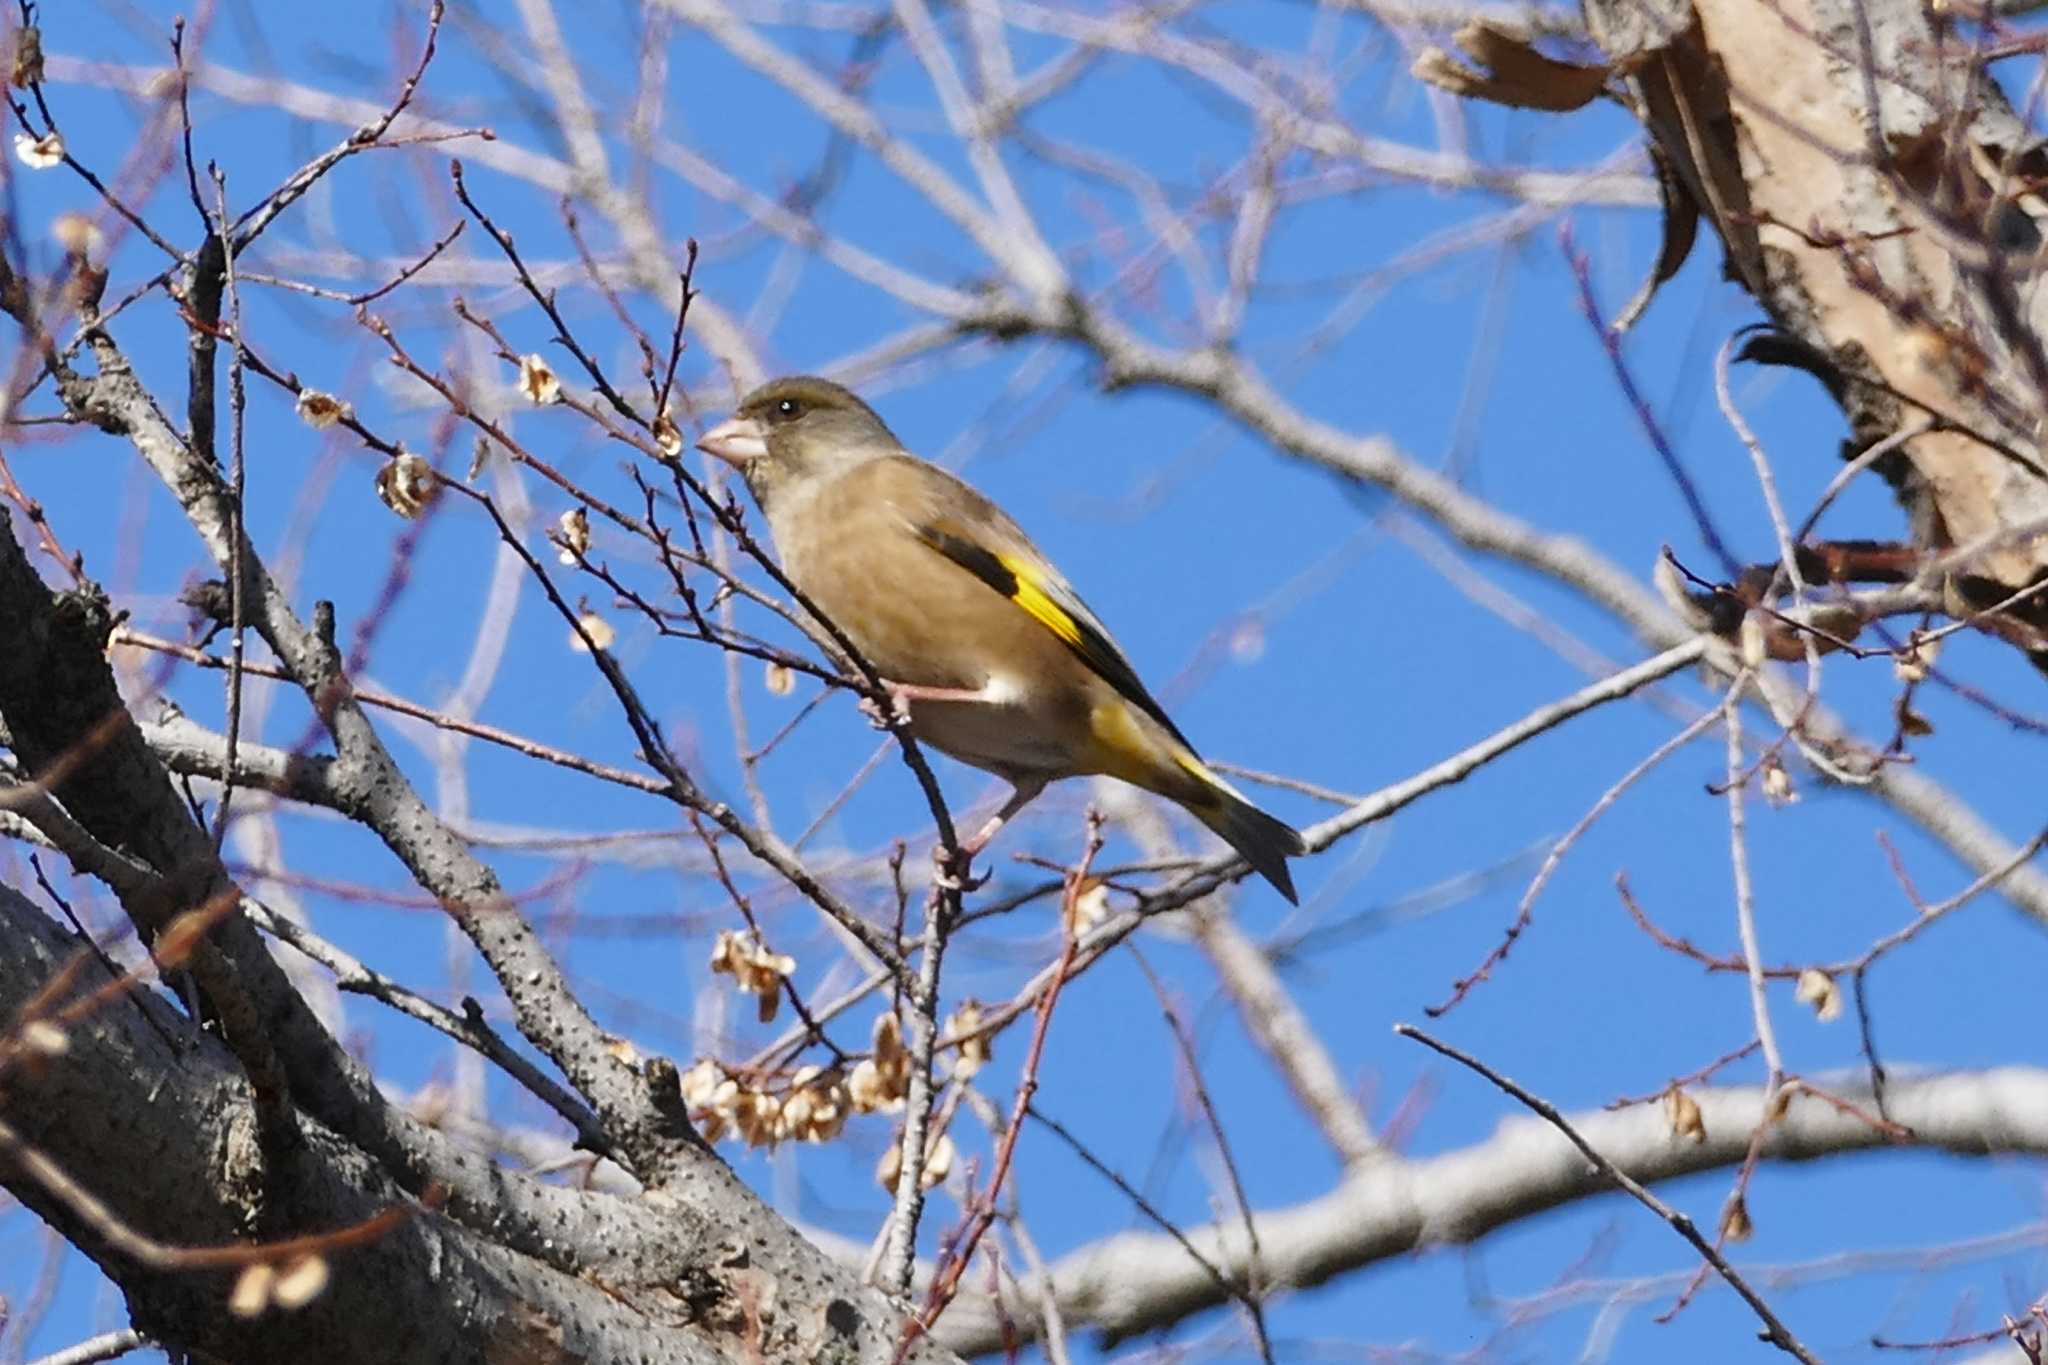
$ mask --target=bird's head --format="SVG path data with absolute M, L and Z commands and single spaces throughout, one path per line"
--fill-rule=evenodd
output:
M 831 477 L 875 458 L 899 452 L 902 447 L 878 415 L 851 391 L 826 379 L 802 376 L 774 380 L 746 395 L 733 416 L 705 434 L 697 446 L 738 469 L 764 509 L 786 488 L 797 482 Z

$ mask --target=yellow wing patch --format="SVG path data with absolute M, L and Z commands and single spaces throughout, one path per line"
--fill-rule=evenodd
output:
M 1015 582 L 1012 600 L 1069 646 L 1078 648 L 1083 645 L 1083 630 L 1069 613 L 1043 591 L 1033 576 L 1033 567 L 1027 562 L 1012 556 L 999 555 L 995 557 Z
M 1098 621 L 1062 581 L 1031 556 L 993 551 L 950 522 L 936 521 L 910 527 L 930 547 L 983 582 L 1043 626 L 1138 709 L 1156 720 L 1180 745 L 1191 748 Z

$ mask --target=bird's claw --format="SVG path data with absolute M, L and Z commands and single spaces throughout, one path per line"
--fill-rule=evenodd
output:
M 908 705 L 900 695 L 892 691 L 889 694 L 890 712 L 885 713 L 880 703 L 874 697 L 862 696 L 857 707 L 877 731 L 891 731 L 908 726 L 910 718 Z
M 960 893 L 976 892 L 993 878 L 992 870 L 975 877 L 971 868 L 972 852 L 965 850 L 960 851 L 956 865 L 955 859 L 943 845 L 934 846 L 935 882 L 941 888 Z

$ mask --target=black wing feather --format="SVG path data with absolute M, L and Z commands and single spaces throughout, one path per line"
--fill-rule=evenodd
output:
M 1106 680 L 1126 699 L 1159 723 L 1192 754 L 1194 748 L 1148 691 L 1132 666 L 1093 613 L 1064 580 L 1052 575 L 1028 585 L 1058 609 L 1065 623 L 1072 627 L 1071 633 L 1054 631 L 1075 655 Z M 996 553 L 940 523 L 927 522 L 914 527 L 921 540 L 1016 605 L 1028 611 L 1020 599 L 1026 589 L 1015 570 Z

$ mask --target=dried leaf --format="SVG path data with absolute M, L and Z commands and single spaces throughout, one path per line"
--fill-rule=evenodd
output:
M 402 451 L 380 469 L 376 479 L 376 491 L 381 501 L 396 514 L 409 520 L 418 518 L 435 500 L 440 493 L 439 479 L 429 463 L 419 455 Z
M 1744 665 L 1751 670 L 1759 670 L 1770 656 L 1762 620 L 1754 613 L 1747 613 L 1742 619 L 1738 637 L 1741 656 Z
M 599 651 L 609 651 L 616 639 L 616 631 L 605 618 L 592 611 L 585 610 L 579 617 L 580 630 L 571 632 L 570 647 L 575 652 L 588 653 L 593 646 Z
M 964 1080 L 972 1078 L 992 1058 L 992 1044 L 989 1035 L 979 1032 L 984 1021 L 979 1003 L 968 999 L 960 1005 L 946 1023 L 942 1035 L 954 1037 L 972 1034 L 960 1043 L 952 1070 L 954 1079 Z
M 529 354 L 521 358 L 518 386 L 521 393 L 536 404 L 544 405 L 558 402 L 561 397 L 560 381 L 543 357 L 537 354 Z
M 93 218 L 82 213 L 68 212 L 57 216 L 52 224 L 52 235 L 68 256 L 74 259 L 83 260 L 102 250 L 105 244 L 104 234 Z
M 1701 1109 L 1696 1100 L 1681 1088 L 1675 1086 L 1665 1095 L 1665 1111 L 1672 1135 L 1676 1138 L 1688 1138 L 1696 1143 L 1705 1143 L 1707 1136 Z
M 39 26 L 27 25 L 18 31 L 12 64 L 11 83 L 15 88 L 24 88 L 41 83 L 44 78 L 44 57 Z
M 302 388 L 296 402 L 296 413 L 312 429 L 321 430 L 329 428 L 351 415 L 350 405 L 334 396 L 312 388 Z
M 558 520 L 557 542 L 562 546 L 558 559 L 566 566 L 575 566 L 586 555 L 590 544 L 590 528 L 586 509 L 579 505 L 561 514 Z
M 1894 655 L 1894 674 L 1903 684 L 1916 685 L 1926 680 L 1939 654 L 1939 641 L 1922 639 L 1916 631 L 1901 651 Z
M 1843 1011 L 1842 995 L 1837 982 L 1827 973 L 1816 968 L 1807 968 L 1801 972 L 1797 980 L 1795 997 L 1800 1003 L 1812 1006 L 1820 1022 L 1831 1022 L 1840 1017 Z
M 18 158 L 31 169 L 49 169 L 62 164 L 65 156 L 65 145 L 60 134 L 53 130 L 39 138 L 22 131 L 15 135 L 15 147 Z
M 1473 64 L 1470 68 L 1439 48 L 1426 48 L 1412 64 L 1411 75 L 1461 97 L 1481 99 L 1511 107 L 1563 112 L 1579 109 L 1603 93 L 1609 73 L 1605 66 L 1582 66 L 1559 61 L 1541 53 L 1526 39 L 1508 29 L 1483 19 L 1474 19 L 1457 32 L 1453 40 Z
M 1775 755 L 1770 755 L 1765 760 L 1762 767 L 1763 793 L 1767 802 L 1772 805 L 1781 807 L 1795 803 L 1799 798 L 1789 772 Z
M 1720 1226 L 1721 1239 L 1732 1242 L 1748 1241 L 1754 1235 L 1754 1226 L 1748 1211 L 1745 1197 L 1739 1192 L 1731 1196 L 1723 1211 Z
M 1107 918 L 1109 889 L 1107 883 L 1092 876 L 1073 899 L 1071 921 L 1065 928 L 1070 937 L 1080 938 Z
M 1662 212 L 1660 252 L 1656 264 L 1636 293 L 1615 317 L 1610 327 L 1617 333 L 1629 331 L 1646 311 L 1660 286 L 1677 274 L 1688 257 L 1696 239 L 1701 214 L 1698 203 L 1669 160 L 1653 141 L 1650 145 L 1651 161 L 1659 189 Z
M 653 435 L 659 449 L 668 457 L 672 459 L 679 456 L 683 448 L 683 440 L 682 435 L 670 412 L 665 410 L 653 423 Z

